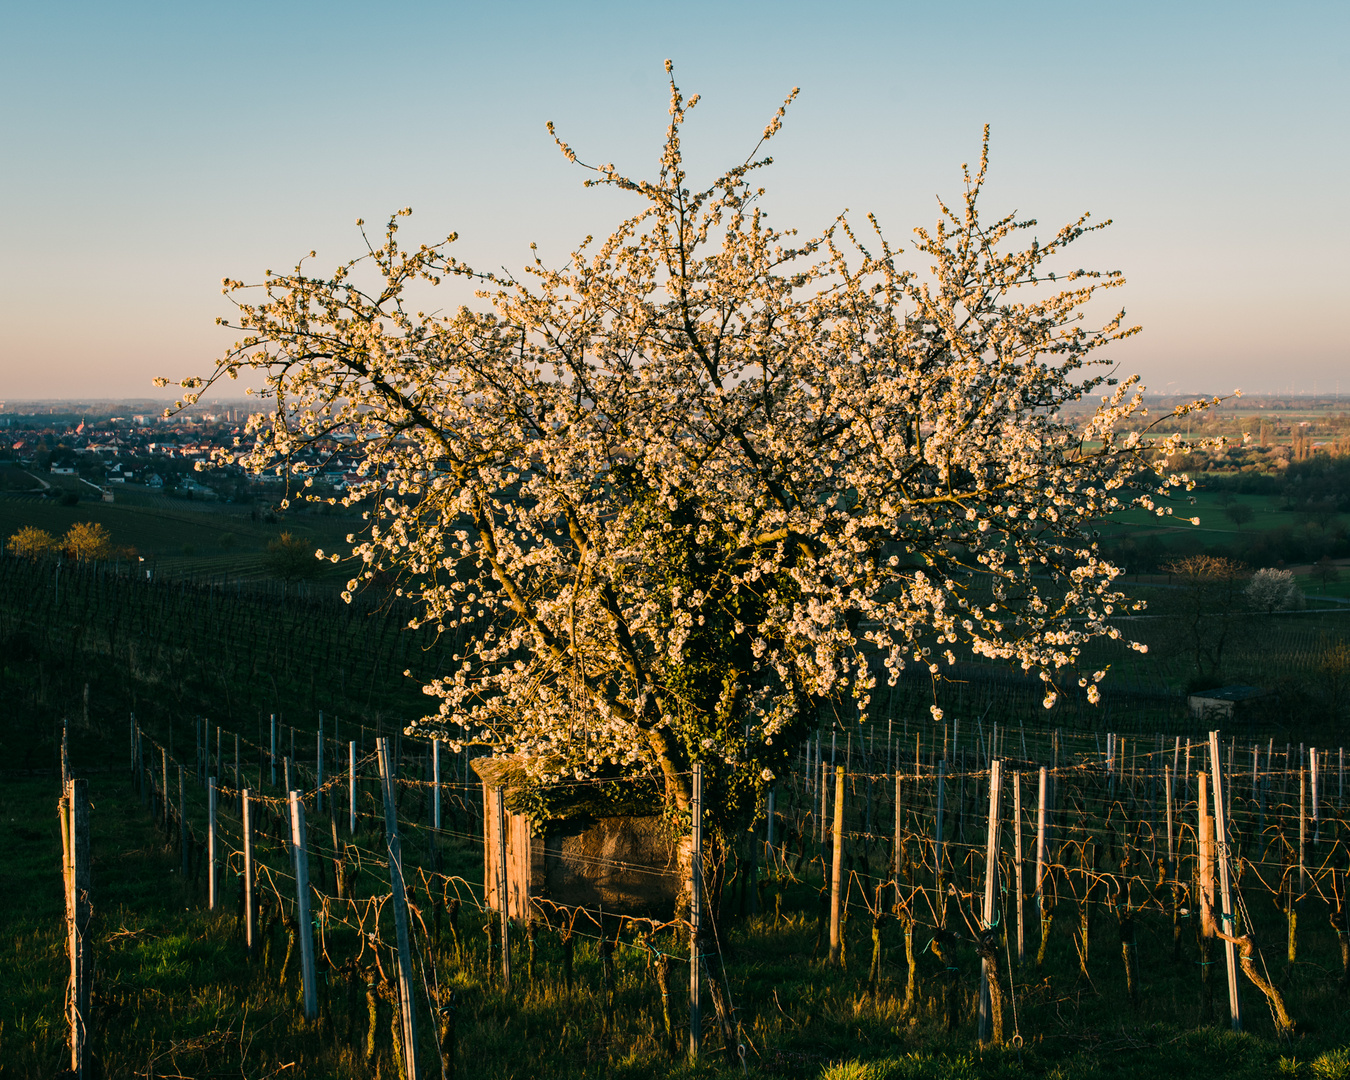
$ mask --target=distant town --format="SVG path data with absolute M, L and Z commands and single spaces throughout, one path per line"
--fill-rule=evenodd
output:
M 236 460 L 247 448 L 238 444 L 250 411 L 245 402 L 199 407 L 164 416 L 163 402 L 28 402 L 0 404 L 0 490 L 41 492 L 66 499 L 116 501 L 119 486 L 131 484 L 189 499 L 247 502 L 282 491 L 283 481 L 274 475 L 253 475 L 237 464 L 220 464 L 212 459 L 213 450 L 228 449 Z M 345 447 L 354 437 L 338 433 L 322 444 L 302 450 L 292 464 L 292 475 L 312 481 L 308 493 L 339 495 L 356 479 L 357 459 Z M 78 483 L 52 487 L 53 477 L 74 478 Z
M 265 404 L 255 399 L 200 404 L 165 416 L 165 401 L 149 399 L 125 401 L 44 401 L 0 402 L 0 491 L 33 491 L 65 499 L 116 501 L 118 486 L 132 484 L 186 499 L 248 503 L 279 498 L 285 485 L 278 476 L 250 474 L 240 464 L 213 464 L 212 451 L 227 448 L 236 462 L 248 448 L 243 433 L 248 416 Z M 1179 430 L 1200 437 L 1227 436 L 1226 449 L 1179 456 L 1170 466 L 1198 474 L 1207 472 L 1271 474 L 1315 456 L 1342 457 L 1350 453 L 1350 405 L 1337 395 L 1230 396 L 1218 407 L 1173 420 L 1168 413 L 1194 396 L 1148 396 L 1148 415 L 1138 426 L 1154 423 L 1155 435 Z M 331 438 L 298 452 L 291 464 L 292 476 L 311 481 L 307 493 L 323 497 L 342 495 L 357 478 L 359 456 L 350 448 L 355 436 L 337 431 Z M 1066 410 L 1068 420 L 1090 412 L 1095 400 L 1087 397 Z M 52 477 L 68 478 L 62 487 L 52 487 Z

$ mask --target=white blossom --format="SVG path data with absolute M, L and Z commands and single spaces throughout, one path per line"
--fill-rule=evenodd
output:
M 343 502 L 367 508 L 367 530 L 350 537 L 353 571 L 343 596 L 391 571 L 420 606 L 415 622 L 455 636 L 458 665 L 426 683 L 439 706 L 420 723 L 459 743 L 513 750 L 538 776 L 587 776 L 617 763 L 629 773 L 661 768 L 677 801 L 685 802 L 691 749 L 767 780 L 820 699 L 851 694 L 864 716 L 880 670 L 893 685 L 909 658 L 940 675 L 964 651 L 1053 677 L 1076 663 L 1089 639 L 1121 633 L 1104 619 L 1127 599 L 1111 586 L 1120 571 L 1097 555 L 1090 523 L 1134 504 L 1147 509 L 1187 479 L 1153 472 L 1153 439 L 1114 436 L 1142 407 L 1138 379 L 1113 380 L 1099 350 L 1135 333 L 1120 311 L 1095 330 L 1081 320 L 1091 299 L 1124 283 L 1118 271 L 1049 272 L 1071 244 L 1102 227 L 1085 216 L 1031 243 L 1018 241 L 1036 222 L 978 216 L 988 154 L 932 230 L 916 229 L 912 265 L 869 218 L 866 238 L 845 218 L 810 240 L 769 225 L 753 176 L 769 159 L 747 160 L 701 188 L 686 175 L 679 140 L 689 102 L 671 81 L 671 121 L 655 180 L 634 180 L 605 164 L 588 180 L 635 196 L 640 209 L 601 242 L 588 238 L 558 270 L 534 257 L 518 275 L 476 273 L 449 254 L 453 240 L 406 249 L 398 239 L 400 210 L 362 256 L 319 278 L 299 267 L 252 287 L 226 279 L 241 336 L 207 381 L 258 371 L 271 409 L 249 418 L 244 466 L 262 473 L 340 432 L 363 461 Z M 453 276 L 477 283 L 478 306 L 422 315 L 413 299 Z M 1061 420 L 1060 407 L 1105 389 L 1086 425 Z M 778 135 L 781 110 L 760 142 Z

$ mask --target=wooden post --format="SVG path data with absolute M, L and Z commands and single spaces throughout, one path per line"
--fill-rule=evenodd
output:
M 218 892 L 217 818 L 217 806 L 218 800 L 217 779 L 214 775 L 208 778 L 208 821 L 207 844 L 208 876 L 208 908 L 212 911 L 216 910 L 220 902 Z
M 701 897 L 701 862 L 702 812 L 703 791 L 701 763 L 694 763 L 693 768 L 691 810 L 692 824 L 690 868 L 690 958 L 689 1009 L 690 1013 L 689 1056 L 693 1059 L 698 1059 L 701 1042 Z
M 996 924 L 996 902 L 999 872 L 1000 823 L 999 810 L 1001 782 L 1001 761 L 997 759 L 990 762 L 990 789 L 987 827 L 985 892 L 982 913 L 982 931 L 991 930 Z M 985 957 L 982 961 L 983 976 L 979 1004 L 979 1039 L 986 1042 L 991 1036 L 993 1024 L 991 982 L 998 977 L 993 961 Z
M 1013 778 L 1014 807 L 1013 811 L 1014 845 L 1016 944 L 1016 954 L 1019 965 L 1024 962 L 1024 951 L 1023 871 L 1022 817 L 1020 771 L 1014 771 Z
M 254 896 L 254 876 L 253 867 L 251 806 L 249 789 L 242 789 L 241 794 L 243 846 L 244 900 L 244 914 L 246 946 L 250 954 L 254 953 L 255 946 L 256 912 Z
M 511 972 L 509 896 L 510 885 L 507 864 L 507 819 L 505 809 L 505 793 L 503 787 L 498 786 L 494 792 L 496 840 L 496 880 L 497 896 L 500 909 L 501 959 L 503 991 L 509 994 L 511 987 Z
M 70 973 L 67 1004 L 69 1029 L 70 1069 L 79 1079 L 84 1076 L 87 1023 L 90 1008 L 91 960 L 87 931 L 91 914 L 90 893 L 89 807 L 86 780 L 72 779 L 66 786 L 66 805 L 69 817 L 69 864 L 66 879 L 66 911 Z
M 421 1080 L 416 1053 L 416 1011 L 413 1000 L 414 974 L 412 967 L 407 904 L 395 807 L 395 767 L 387 738 L 377 738 L 376 744 L 383 798 L 386 832 L 399 963 L 398 971 L 399 1004 L 401 1012 L 402 1047 L 406 1080 Z
M 356 762 L 357 754 L 355 741 L 349 741 L 349 832 L 354 835 L 356 831 L 357 820 L 356 779 Z
M 62 788 L 62 794 L 58 801 L 58 817 L 62 843 L 62 855 L 61 870 L 63 882 L 63 894 L 68 911 L 70 899 L 71 877 L 71 856 L 70 809 L 67 782 Z
M 1215 929 L 1214 909 L 1215 905 L 1215 875 L 1214 820 L 1210 813 L 1209 803 L 1208 774 L 1202 770 L 1196 773 L 1198 787 L 1197 814 L 1197 854 L 1199 889 L 1199 904 L 1202 936 L 1212 939 Z
M 161 745 L 161 766 L 162 786 L 161 790 L 162 812 L 162 825 L 167 830 L 170 819 L 169 802 L 168 771 L 167 766 L 168 762 L 167 749 Z
M 1234 938 L 1235 927 L 1229 867 L 1228 832 L 1223 773 L 1218 729 L 1210 732 L 1210 748 L 1214 802 L 1216 852 L 1219 872 L 1220 898 L 1219 920 L 1226 936 L 1225 947 L 1230 1014 L 1233 1031 L 1242 1031 L 1242 1015 L 1238 981 L 1238 958 Z
M 291 826 L 291 846 L 294 857 L 294 870 L 297 894 L 296 918 L 301 947 L 303 1009 L 306 1020 L 314 1020 L 318 1014 L 313 932 L 310 914 L 307 844 L 304 809 L 300 791 L 293 790 L 289 792 Z
M 835 769 L 835 788 L 832 845 L 832 859 L 830 871 L 830 933 L 829 962 L 831 966 L 837 966 L 840 958 L 841 902 L 841 888 L 845 767 L 838 764 Z

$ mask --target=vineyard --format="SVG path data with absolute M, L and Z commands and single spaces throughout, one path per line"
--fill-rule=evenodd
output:
M 449 642 L 406 630 L 409 610 L 404 603 L 357 598 L 350 606 L 322 591 L 309 598 L 294 586 L 232 582 L 227 585 L 164 579 L 146 580 L 112 564 L 68 565 L 0 557 L 0 686 L 12 718 L 29 717 L 32 723 L 0 728 L 0 745 L 14 768 L 54 765 L 53 712 L 87 712 L 88 687 L 94 687 L 94 717 L 134 713 L 157 721 L 192 710 L 238 725 L 266 713 L 304 709 L 361 717 L 373 726 L 424 711 L 418 676 L 441 662 Z
M 871 724 L 822 713 L 821 728 L 763 796 L 750 830 L 706 845 L 698 1059 L 690 1059 L 690 928 L 684 915 L 628 915 L 531 895 L 530 917 L 503 924 L 484 871 L 494 827 L 483 783 L 468 756 L 404 730 L 425 708 L 422 678 L 439 670 L 454 642 L 407 631 L 403 602 L 359 595 L 352 606 L 270 585 L 137 579 L 115 565 L 73 566 L 0 558 L 1 817 L 10 823 L 9 857 L 0 867 L 0 966 L 19 977 L 0 981 L 0 1076 L 53 1075 L 68 1056 L 58 796 L 64 719 L 71 773 L 88 786 L 88 1060 L 106 1076 L 406 1076 L 411 1045 L 419 1076 L 655 1076 L 733 1073 L 801 1077 L 1183 1075 L 1222 1059 L 1227 1075 L 1350 1075 L 1346 892 L 1350 817 L 1339 726 L 1321 688 L 1328 644 L 1343 640 L 1345 614 L 1334 610 L 1248 619 L 1235 637 L 1229 669 L 1281 688 L 1269 708 L 1232 726 L 1220 738 L 1217 798 L 1208 725 L 1189 719 L 1177 687 L 1187 665 L 1165 618 L 1166 594 L 1132 627 L 1151 652 L 1113 668 L 1101 708 L 1068 694 L 1047 713 L 1038 681 L 971 663 L 941 687 L 912 678 L 883 693 Z M 388 791 L 406 895 L 408 990 L 401 987 Z M 1232 1032 L 1230 990 L 1236 989 L 1243 1032 Z M 928 712 L 935 700 L 957 721 L 935 725 Z
M 789 1076 L 984 1075 L 1073 1075 L 1163 1067 L 1181 1075 L 1186 1056 L 1228 1055 L 1235 1075 L 1307 1068 L 1317 1077 L 1347 1074 L 1345 996 L 1350 983 L 1350 819 L 1343 750 L 1220 736 L 1098 733 L 964 720 L 941 725 L 909 715 L 846 730 L 826 726 L 800 750 L 795 769 L 767 789 L 752 829 L 706 851 L 699 967 L 690 972 L 691 930 L 686 918 L 624 916 L 535 897 L 529 919 L 507 920 L 484 901 L 505 894 L 504 882 L 484 883 L 485 843 L 500 833 L 484 820 L 484 788 L 468 758 L 434 742 L 320 715 L 302 729 L 268 718 L 261 735 L 190 717 L 153 730 L 132 718 L 118 766 L 87 813 L 93 823 L 108 805 L 120 826 L 93 839 L 94 865 L 152 864 L 179 911 L 154 919 L 101 899 L 126 885 L 93 873 L 86 1053 L 108 1076 L 276 1075 L 292 1063 L 307 1076 L 658 1075 L 723 1071 Z M 61 934 L 32 931 L 22 989 L 13 988 L 0 1055 L 15 1075 L 48 1075 L 63 1053 Z M 165 918 L 191 929 L 169 934 Z

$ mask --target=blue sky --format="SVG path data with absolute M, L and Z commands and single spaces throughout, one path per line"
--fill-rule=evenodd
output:
M 742 159 L 787 91 L 802 87 L 765 178 L 773 220 L 817 232 L 842 210 L 877 213 L 895 242 L 934 220 L 936 194 L 957 195 L 960 162 L 977 160 L 982 124 L 994 128 L 987 209 L 1038 217 L 1047 233 L 1085 209 L 1116 223 L 1081 246 L 1083 263 L 1124 270 L 1130 283 L 1118 296 L 1145 334 L 1120 345 L 1114 357 L 1157 391 L 1300 390 L 1350 390 L 1346 200 L 1349 4 L 1025 3 L 398 4 L 16 4 L 0 6 L 0 398 L 150 395 L 153 375 L 203 373 L 230 340 L 212 321 L 229 309 L 218 288 L 223 275 L 251 280 L 316 248 L 323 266 L 359 250 L 354 221 L 414 206 L 403 238 L 431 241 L 457 230 L 459 255 L 475 265 L 520 267 L 536 240 L 546 260 L 559 260 L 586 233 L 605 233 L 635 205 L 619 192 L 586 190 L 544 131 L 549 119 L 582 156 L 643 173 L 654 163 L 666 123 L 665 57 L 685 90 L 703 95 L 684 138 L 695 177 Z

